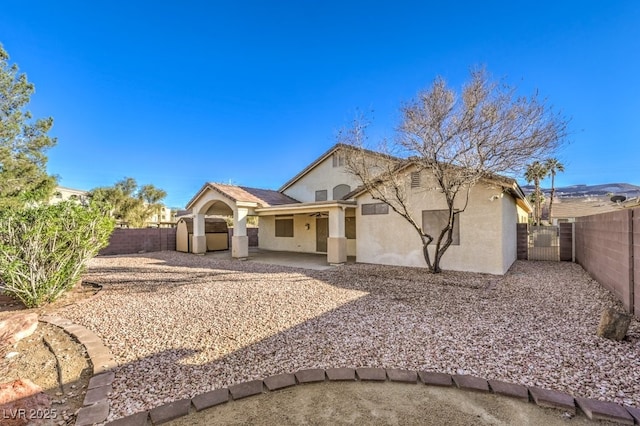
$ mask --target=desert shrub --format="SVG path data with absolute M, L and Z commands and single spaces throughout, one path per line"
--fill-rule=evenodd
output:
M 87 261 L 96 255 L 100 249 L 106 246 L 114 226 L 114 221 L 106 215 L 104 210 L 95 205 L 81 206 L 69 201 L 53 205 L 45 205 L 0 212 L 0 291 L 21 300 L 27 307 L 35 307 L 52 302 L 76 284 L 85 268 Z

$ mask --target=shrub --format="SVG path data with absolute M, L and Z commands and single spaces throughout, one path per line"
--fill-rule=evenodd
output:
M 0 212 L 0 291 L 21 300 L 27 307 L 34 307 L 53 302 L 76 283 L 85 269 L 87 261 L 96 255 L 100 249 L 107 246 L 115 222 L 105 214 L 104 210 L 95 205 L 81 206 L 71 202 L 63 202 L 55 205 L 46 205 Z

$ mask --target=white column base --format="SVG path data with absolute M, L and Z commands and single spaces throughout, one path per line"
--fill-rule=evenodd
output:
M 347 239 L 344 237 L 329 237 L 327 240 L 327 260 L 329 264 L 339 264 L 347 262 Z
M 248 258 L 248 244 L 249 240 L 248 236 L 237 236 L 233 235 L 232 238 L 232 258 Z
M 192 253 L 197 254 L 202 254 L 206 253 L 207 249 L 207 247 L 206 236 L 202 235 L 203 236 L 196 236 L 194 235 L 192 239 Z

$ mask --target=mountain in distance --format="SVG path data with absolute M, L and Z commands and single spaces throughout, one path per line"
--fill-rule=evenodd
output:
M 556 197 L 562 198 L 581 197 L 600 197 L 610 195 L 623 195 L 628 199 L 634 197 L 640 197 L 640 186 L 624 183 L 612 183 L 608 184 L 589 185 L 581 184 L 562 187 L 556 187 Z M 535 188 L 533 185 L 526 185 L 521 187 L 525 193 L 528 194 L 533 192 Z M 542 188 L 543 193 L 550 194 L 551 190 L 550 188 Z

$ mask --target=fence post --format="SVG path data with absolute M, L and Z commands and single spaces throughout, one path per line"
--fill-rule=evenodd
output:
M 636 220 L 635 213 L 636 209 L 630 209 L 629 233 L 630 255 L 630 269 L 631 267 L 630 276 L 631 281 L 630 290 L 630 312 L 637 315 L 640 314 L 640 306 L 638 306 L 638 294 L 637 294 L 639 283 L 636 279 L 636 274 L 635 243 L 636 245 L 635 236 L 635 229 L 634 225 Z
M 528 260 L 528 224 L 524 223 L 517 223 L 517 260 Z
M 575 222 L 571 222 L 572 228 L 572 262 L 575 263 L 576 261 L 576 245 L 575 243 L 576 239 Z

